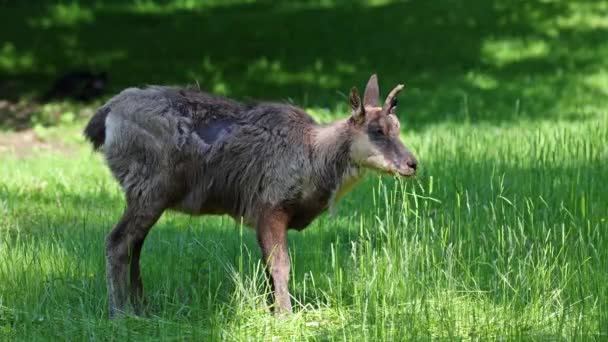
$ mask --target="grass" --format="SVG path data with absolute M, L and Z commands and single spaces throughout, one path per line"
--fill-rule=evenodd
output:
M 406 145 L 414 151 L 422 167 L 416 179 L 404 181 L 373 175 L 338 205 L 337 217 L 321 216 L 306 231 L 288 235 L 292 262 L 291 290 L 296 314 L 279 321 L 266 312 L 266 289 L 254 232 L 225 217 L 194 218 L 172 213 L 165 214 L 146 240 L 142 256 L 144 284 L 149 305 L 147 317 L 107 320 L 103 239 L 118 219 L 124 206 L 122 195 L 99 157 L 83 142 L 79 132 L 95 104 L 53 103 L 31 117 L 36 135 L 44 141 L 63 141 L 59 151 L 0 152 L 0 340 L 436 340 L 608 340 L 608 195 L 605 188 L 608 172 L 608 74 L 606 34 L 608 27 L 608 8 L 600 1 L 509 1 L 410 2 L 349 6 L 339 1 L 311 1 L 296 5 L 287 2 L 271 7 L 266 3 L 177 1 L 97 2 L 50 2 L 34 9 L 15 4 L 7 6 L 0 35 L 0 89 L 26 102 L 42 91 L 54 75 L 81 64 L 110 69 L 111 93 L 127 86 L 149 83 L 186 83 L 198 78 L 202 87 L 238 98 L 292 99 L 324 122 L 346 114 L 344 93 L 354 84 L 362 86 L 372 71 L 378 71 L 383 90 L 400 80 L 409 83 L 399 108 Z M 13 130 L 9 120 L 0 119 L 4 130 Z M 58 113 L 58 120 L 38 120 Z
M 290 233 L 291 256 L 294 264 L 291 283 L 296 314 L 284 321 L 277 321 L 265 311 L 263 275 L 253 232 L 226 218 L 191 218 L 177 214 L 166 214 L 148 238 L 143 253 L 144 280 L 150 305 L 148 318 L 107 319 L 103 248 L 104 236 L 120 215 L 124 200 L 99 157 L 77 143 L 71 156 L 48 153 L 19 158 L 4 155 L 0 170 L 1 185 L 0 296 L 0 334 L 6 339 L 204 339 L 264 340 L 301 338 L 390 340 L 430 338 L 604 339 L 608 336 L 607 239 L 608 199 L 600 183 L 606 176 L 608 126 L 605 118 L 577 123 L 557 121 L 534 125 L 524 122 L 501 127 L 446 124 L 405 136 L 425 167 L 414 181 L 402 182 L 374 176 L 340 204 L 335 219 L 324 215 L 303 233 Z

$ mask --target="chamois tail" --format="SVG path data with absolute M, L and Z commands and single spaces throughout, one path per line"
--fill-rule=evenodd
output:
M 85 128 L 84 133 L 85 138 L 91 142 L 95 150 L 98 150 L 103 144 L 105 140 L 106 130 L 105 122 L 108 115 L 110 111 L 110 107 L 104 106 L 97 110 L 97 111 L 90 120 Z

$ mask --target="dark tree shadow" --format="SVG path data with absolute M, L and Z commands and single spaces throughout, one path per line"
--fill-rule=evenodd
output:
M 207 7 L 191 10 L 141 10 L 118 1 L 59 7 L 52 2 L 36 7 L 12 4 L 2 11 L 0 38 L 0 97 L 15 98 L 44 93 L 56 77 L 68 71 L 83 67 L 110 72 L 107 96 L 129 86 L 198 83 L 202 89 L 243 99 L 251 98 L 294 102 L 303 106 L 334 107 L 345 101 L 345 93 L 354 85 L 362 87 L 371 73 L 378 72 L 384 92 L 398 82 L 405 82 L 409 89 L 402 97 L 401 115 L 415 128 L 445 120 L 502 122 L 522 117 L 538 119 L 558 116 L 581 119 L 580 106 L 606 99 L 606 90 L 582 79 L 607 64 L 602 53 L 608 51 L 608 29 L 561 24 L 558 20 L 594 10 L 590 1 L 529 1 L 521 3 L 492 0 L 395 2 L 380 6 L 367 6 L 364 1 L 350 2 L 338 1 L 332 6 L 318 6 L 316 1 L 271 3 L 266 1 L 254 4 Z

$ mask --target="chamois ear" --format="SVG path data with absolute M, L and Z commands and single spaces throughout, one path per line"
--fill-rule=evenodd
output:
M 377 75 L 373 74 L 370 78 L 366 86 L 364 97 L 364 107 L 379 107 L 379 89 Z
M 364 107 L 362 106 L 360 97 L 357 88 L 353 87 L 350 92 L 349 101 L 350 103 L 352 119 L 357 123 L 361 123 L 364 121 L 365 115 Z

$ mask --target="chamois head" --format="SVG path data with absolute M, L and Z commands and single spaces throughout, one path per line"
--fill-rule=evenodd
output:
M 363 103 L 360 98 L 356 86 L 351 89 L 349 101 L 352 113 L 349 123 L 352 128 L 353 136 L 350 154 L 350 158 L 354 163 L 366 168 L 401 176 L 413 176 L 416 171 L 416 159 L 400 140 L 399 136 L 400 130 L 400 123 L 395 113 L 397 104 L 396 95 L 403 89 L 403 85 L 396 86 L 388 95 L 383 106 L 379 106 L 379 90 L 377 77 L 375 74 L 370 77 L 365 90 Z

